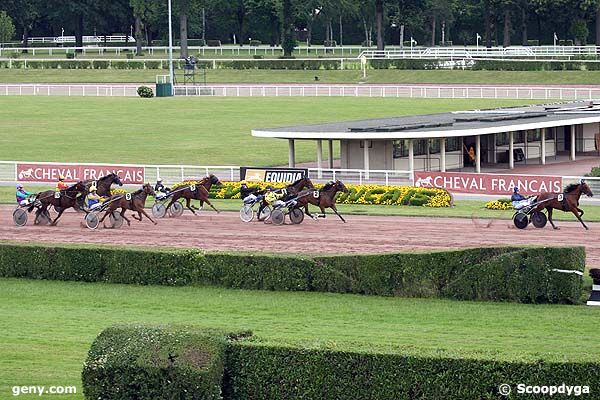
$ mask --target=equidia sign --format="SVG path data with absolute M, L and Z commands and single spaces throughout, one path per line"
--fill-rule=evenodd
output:
M 240 179 L 248 181 L 277 182 L 291 183 L 308 176 L 308 169 L 286 168 L 276 168 L 244 167 L 240 167 Z
M 124 184 L 144 184 L 144 168 L 131 166 L 112 166 L 90 165 L 64 164 L 26 163 L 17 163 L 17 180 L 27 182 L 52 182 L 57 181 L 60 175 L 64 176 L 66 182 L 73 182 L 89 180 L 95 180 L 112 173 L 117 173 Z
M 562 192 L 562 177 L 548 176 L 518 175 L 490 174 L 458 173 L 426 172 L 415 172 L 415 186 L 420 187 L 430 187 L 443 188 L 451 192 L 478 194 L 501 195 L 508 195 L 512 193 L 514 187 L 518 187 L 523 194 L 536 194 L 542 192 Z

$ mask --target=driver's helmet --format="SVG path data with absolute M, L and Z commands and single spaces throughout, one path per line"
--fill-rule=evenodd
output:
M 92 185 L 90 188 L 90 192 L 96 192 L 97 190 L 97 189 L 96 185 Z
M 160 178 L 158 178 L 157 181 L 157 183 L 162 183 L 162 179 Z
M 64 175 L 59 175 L 59 181 L 64 181 L 65 179 Z
M 519 191 L 519 189 L 516 185 L 514 188 L 514 193 L 518 193 Z
M 19 190 L 19 189 L 23 189 L 23 185 L 19 183 L 19 184 L 16 185 L 16 189 Z

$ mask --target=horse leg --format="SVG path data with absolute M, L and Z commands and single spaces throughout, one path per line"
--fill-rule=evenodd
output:
M 140 222 L 142 219 L 142 214 L 146 216 L 154 225 L 157 225 L 157 222 L 152 219 L 146 212 L 143 208 L 142 208 L 138 210 L 138 212 L 140 216 Z
M 56 218 L 52 221 L 51 225 L 54 226 L 56 225 L 57 221 L 61 216 L 65 210 L 65 208 L 60 207 L 60 210 Z M 44 210 L 44 213 L 45 211 L 47 217 L 49 217 L 47 210 Z
M 220 211 L 213 206 L 211 202 L 207 199 L 206 201 L 205 199 L 206 204 L 207 204 L 214 210 L 218 213 L 220 213 Z
M 125 216 L 126 209 L 124 208 L 123 207 L 120 213 L 121 216 L 128 224 L 129 227 L 131 225 L 131 221 Z
M 321 215 L 318 217 L 325 218 L 326 218 L 326 215 L 324 207 L 321 205 L 319 205 L 319 207 L 321 211 Z
M 586 230 L 590 230 L 589 229 L 583 221 L 577 211 L 578 209 L 579 208 L 575 207 L 576 208 L 571 210 L 572 212 L 583 226 Z
M 554 223 L 552 219 L 552 215 L 553 209 L 550 207 L 547 208 L 548 216 L 548 220 L 551 224 L 554 230 L 559 229 Z
M 584 211 L 578 207 L 576 208 L 579 213 L 580 213 L 579 215 L 581 218 L 584 214 Z
M 186 207 L 195 215 L 197 215 L 195 211 L 192 207 L 191 205 L 191 201 L 190 198 L 186 198 Z
M 339 218 L 345 223 L 347 222 L 345 220 L 338 212 L 335 204 L 331 204 L 333 205 L 330 207 Z
M 308 204 L 306 204 L 305 207 L 304 213 L 308 216 L 314 220 L 318 220 L 318 218 L 310 213 L 309 210 Z
M 114 210 L 109 207 L 109 208 L 102 217 L 99 221 L 99 223 L 100 223 L 104 222 L 105 218 L 111 213 L 116 210 Z

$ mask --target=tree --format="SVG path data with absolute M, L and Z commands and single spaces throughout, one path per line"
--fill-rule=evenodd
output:
M 384 0 L 376 0 L 375 5 L 376 18 L 377 38 L 377 50 L 381 51 L 385 49 L 384 32 L 383 20 L 384 18 Z
M 3 0 L 3 7 L 13 19 L 19 27 L 19 28 L 22 33 L 23 43 L 23 47 L 28 47 L 28 39 L 31 31 L 39 19 L 42 12 L 42 7 L 41 0 Z
M 291 0 L 283 0 L 282 9 L 283 40 L 282 45 L 284 52 L 284 57 L 291 57 L 293 53 L 294 48 L 296 47 L 296 43 L 294 35 L 294 29 L 293 20 L 294 14 Z
M 15 27 L 13 23 L 12 18 L 8 15 L 6 11 L 0 11 L 0 44 L 10 42 L 14 36 L 15 32 Z

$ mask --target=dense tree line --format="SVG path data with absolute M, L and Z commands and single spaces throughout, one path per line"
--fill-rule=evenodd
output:
M 555 38 L 572 40 L 574 44 L 600 43 L 600 0 L 173 0 L 175 38 L 187 52 L 188 38 L 219 40 L 225 44 L 245 45 L 251 40 L 258 40 L 265 44 L 280 45 L 289 50 L 293 49 L 296 40 L 312 44 L 372 44 L 381 49 L 387 44 L 397 45 L 414 39 L 421 45 L 460 44 L 475 44 L 477 36 L 481 45 L 525 45 L 534 43 L 551 44 Z M 0 0 L 0 11 L 5 11 L 12 19 L 18 40 L 26 41 L 30 36 L 59 36 L 63 33 L 76 36 L 78 45 L 82 45 L 82 35 L 132 34 L 139 46 L 166 39 L 168 26 L 167 15 L 167 0 L 113 0 L 105 2 L 94 0 Z

